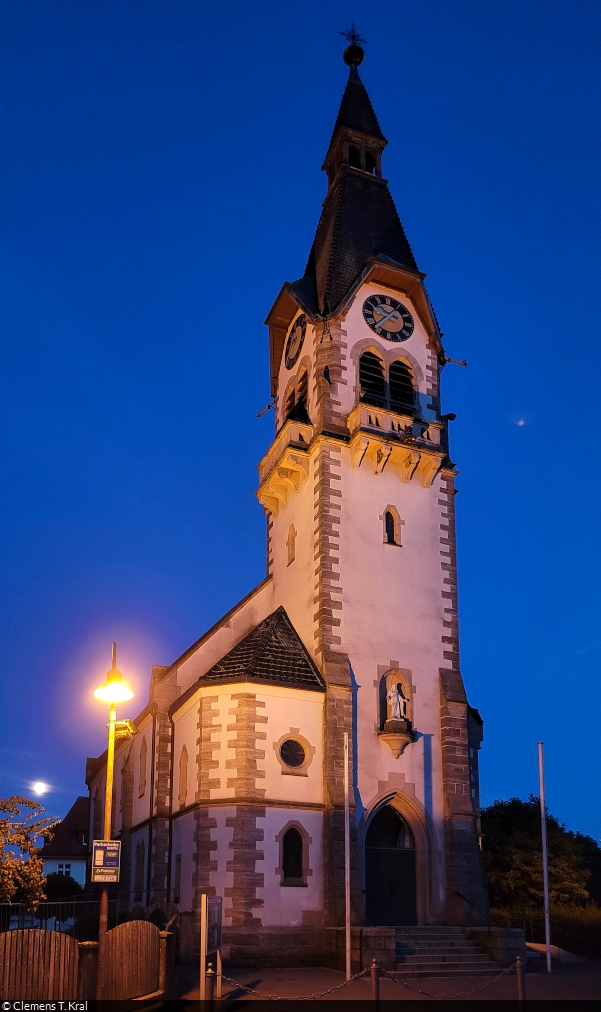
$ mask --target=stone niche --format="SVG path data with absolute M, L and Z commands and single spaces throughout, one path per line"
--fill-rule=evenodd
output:
M 416 737 L 412 722 L 413 710 L 413 704 L 412 699 L 413 689 L 409 672 L 394 668 L 384 674 L 380 680 L 379 689 L 379 700 L 380 716 L 378 737 L 389 746 L 395 759 L 400 756 L 408 744 L 412 743 Z

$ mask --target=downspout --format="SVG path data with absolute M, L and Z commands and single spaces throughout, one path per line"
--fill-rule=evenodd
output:
M 157 716 L 156 704 L 154 704 L 153 715 L 152 733 L 151 756 L 150 789 L 150 804 L 148 834 L 148 850 L 147 873 L 147 885 L 146 892 L 147 906 L 150 906 L 151 869 L 152 865 L 152 836 L 154 805 L 155 756 L 156 746 L 156 714 Z

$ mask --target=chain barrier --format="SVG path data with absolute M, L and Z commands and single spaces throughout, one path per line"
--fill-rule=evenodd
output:
M 514 965 L 510 965 L 495 977 L 483 984 L 466 992 L 455 994 L 442 994 L 429 992 L 408 984 L 394 976 L 392 972 L 384 969 L 380 969 L 380 974 L 385 975 L 398 984 L 404 987 L 408 990 L 424 995 L 431 998 L 452 999 L 463 998 L 483 990 L 496 982 L 515 969 Z
M 255 995 L 261 998 L 280 1001 L 283 1000 L 312 1000 L 323 997 L 336 991 L 344 987 L 369 973 L 369 967 L 365 969 L 338 985 L 332 987 L 325 991 L 309 995 L 299 996 L 287 996 L 266 994 L 245 986 L 221 973 L 221 979 L 231 984 L 235 985 L 236 988 Z

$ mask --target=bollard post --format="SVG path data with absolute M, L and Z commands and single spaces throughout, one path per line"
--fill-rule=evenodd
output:
M 517 998 L 520 1003 L 526 1000 L 525 980 L 524 973 L 524 963 L 519 955 L 516 960 L 516 970 L 517 992 Z
M 213 1010 L 216 973 L 211 962 L 206 972 L 206 996 L 207 1006 L 209 1010 Z
M 375 1009 L 379 1009 L 379 987 L 380 971 L 376 960 L 374 957 L 370 968 L 371 982 L 372 997 Z

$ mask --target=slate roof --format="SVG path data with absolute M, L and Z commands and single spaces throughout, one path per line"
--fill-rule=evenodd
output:
M 222 682 L 243 681 L 271 683 L 321 691 L 325 689 L 323 678 L 292 625 L 284 608 L 280 607 L 260 623 L 216 664 L 199 679 L 197 685 L 213 679 Z
M 343 165 L 325 201 L 304 276 L 313 280 L 320 312 L 326 315 L 335 310 L 367 264 L 369 260 L 380 255 L 414 271 L 418 270 L 415 259 L 385 180 Z
M 86 858 L 88 853 L 88 846 L 82 842 L 83 837 L 87 838 L 89 830 L 89 797 L 82 796 L 77 799 L 56 830 L 51 840 L 40 849 L 39 854 L 42 858 Z
M 335 311 L 370 260 L 382 256 L 416 272 L 418 268 L 385 179 L 342 163 L 337 172 L 324 202 L 323 209 L 303 278 L 291 286 L 303 305 L 310 311 L 326 316 Z M 353 64 L 343 96 L 329 147 L 330 152 L 340 132 L 349 129 L 360 131 L 380 150 L 386 142 L 366 90 Z
M 366 89 L 361 80 L 355 64 L 350 69 L 349 78 L 344 92 L 330 143 L 331 148 L 338 131 L 345 127 L 384 141 L 385 140 Z

